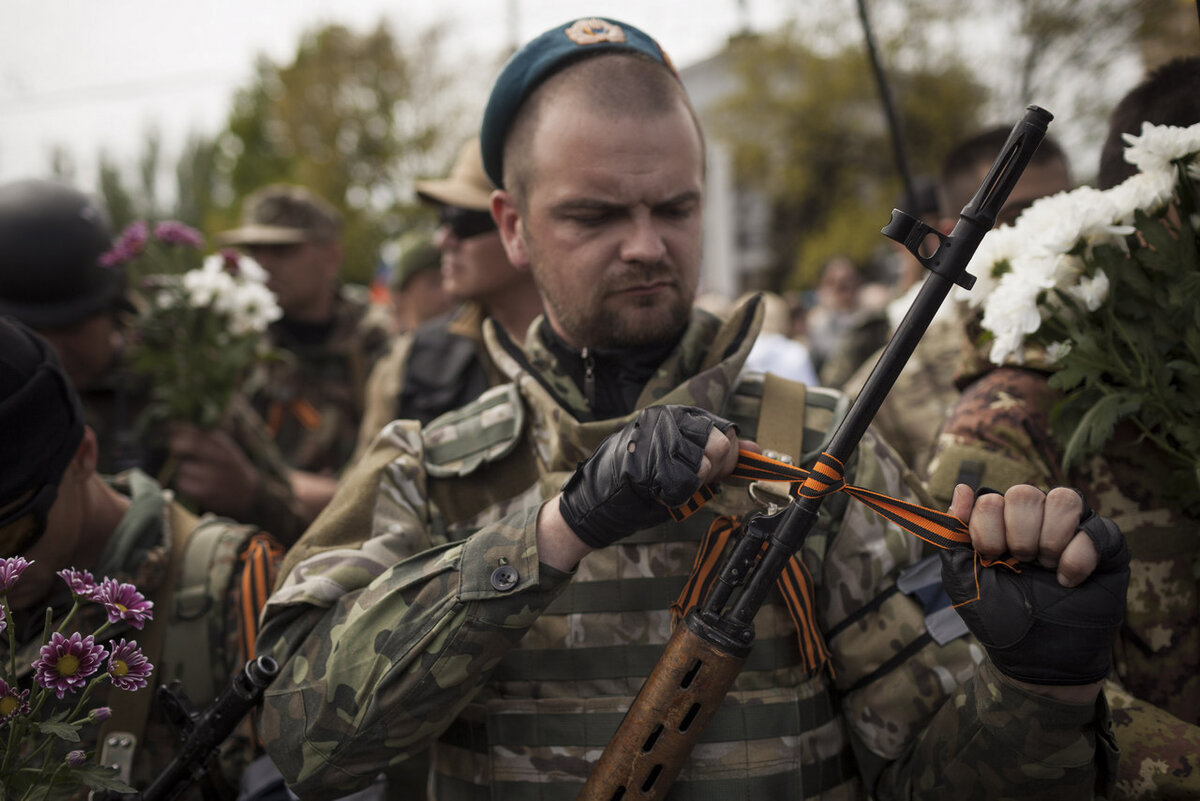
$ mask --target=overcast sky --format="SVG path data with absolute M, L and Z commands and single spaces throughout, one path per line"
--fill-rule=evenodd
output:
M 363 31 L 385 16 L 403 36 L 403 26 L 422 27 L 446 19 L 453 24 L 446 51 L 460 50 L 477 58 L 502 51 L 515 36 L 523 42 L 551 26 L 584 15 L 602 14 L 629 22 L 654 34 L 681 67 L 709 55 L 746 21 L 757 31 L 775 26 L 796 4 L 795 0 L 695 0 L 686 3 L 649 0 L 460 0 L 452 3 L 368 0 L 210 0 L 198 4 L 173 0 L 0 0 L 0 182 L 47 173 L 51 148 L 60 143 L 76 157 L 81 184 L 95 180 L 95 155 L 102 147 L 129 164 L 135 158 L 149 124 L 160 128 L 170 162 L 191 129 L 213 134 L 224 122 L 234 89 L 248 82 L 256 54 L 264 53 L 276 61 L 288 62 L 303 30 L 333 20 Z

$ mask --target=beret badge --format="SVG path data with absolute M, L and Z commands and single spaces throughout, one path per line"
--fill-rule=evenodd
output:
M 565 32 L 568 38 L 578 45 L 589 45 L 603 42 L 618 43 L 623 43 L 627 40 L 623 29 L 619 26 L 598 18 L 577 19 Z

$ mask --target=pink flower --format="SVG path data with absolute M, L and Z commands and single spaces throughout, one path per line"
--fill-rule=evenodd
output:
M 147 601 L 134 585 L 120 582 L 114 579 L 107 578 L 102 581 L 93 594 L 92 599 L 106 607 L 109 623 L 115 623 L 122 620 L 129 622 L 134 628 L 141 629 L 146 621 L 151 619 L 153 602 Z
M 12 587 L 23 572 L 32 564 L 23 557 L 17 556 L 15 557 L 10 557 L 0 560 L 0 594 L 7 593 Z
M 35 669 L 35 679 L 40 686 L 54 690 L 60 700 L 68 690 L 74 692 L 85 687 L 88 678 L 98 671 L 107 654 L 105 647 L 95 644 L 93 635 L 82 636 L 77 632 L 65 639 L 59 632 L 54 632 L 49 642 L 41 648 L 39 659 L 32 664 Z
M 183 223 L 171 220 L 157 223 L 154 228 L 154 234 L 155 238 L 167 244 L 184 246 L 199 250 L 204 246 L 204 239 L 201 233 L 195 229 Z
M 130 260 L 141 254 L 144 250 L 149 237 L 149 230 L 146 221 L 135 221 L 126 227 L 113 247 L 99 258 L 99 262 L 102 266 L 111 267 Z
M 146 686 L 153 667 L 139 648 L 136 641 L 127 642 L 122 638 L 119 643 L 109 642 L 112 652 L 108 665 L 108 673 L 114 686 L 125 691 L 135 691 Z
M 93 575 L 89 571 L 70 568 L 57 571 L 58 576 L 66 582 L 74 595 L 83 598 L 92 598 L 97 589 Z
M 4 680 L 0 678 L 0 723 L 5 722 L 18 715 L 27 715 L 30 711 L 28 700 L 29 690 L 19 690 L 15 687 L 10 687 Z

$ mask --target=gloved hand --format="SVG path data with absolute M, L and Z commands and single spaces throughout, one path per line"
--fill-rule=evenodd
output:
M 970 630 L 983 643 L 996 667 L 1011 678 L 1042 685 L 1084 685 L 1101 680 L 1109 673 L 1114 636 L 1123 619 L 1129 574 L 1130 552 L 1122 534 L 1113 521 L 1099 516 L 1084 502 L 1079 527 L 1093 542 L 1100 558 L 1095 571 L 1079 585 L 1070 589 L 1059 584 L 1055 571 L 1030 562 L 1019 563 L 1019 574 L 1002 565 L 976 568 L 976 552 L 970 548 L 954 548 L 941 551 L 943 584 Z
M 702 481 L 698 474 L 710 432 L 715 428 L 726 434 L 734 427 L 732 423 L 698 408 L 675 405 L 649 407 L 624 428 L 605 439 L 591 456 L 577 468 L 562 490 L 559 506 L 563 518 L 579 538 L 591 548 L 602 548 L 634 532 L 669 520 L 668 509 L 684 503 L 700 488 Z

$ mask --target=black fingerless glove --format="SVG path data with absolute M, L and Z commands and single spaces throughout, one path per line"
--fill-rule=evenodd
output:
M 1095 513 L 1085 502 L 1079 528 L 1092 539 L 1099 554 L 1099 563 L 1092 575 L 1074 589 L 1060 586 L 1055 571 L 1033 563 L 1020 563 L 1020 574 L 1001 566 L 979 568 L 976 586 L 975 550 L 966 547 L 941 551 L 943 584 L 968 627 L 986 648 L 997 669 L 1012 678 L 1043 685 L 1080 685 L 1102 680 L 1110 670 L 1113 638 L 1123 619 L 1129 574 L 1130 551 L 1116 523 Z
M 669 508 L 683 504 L 699 489 L 701 482 L 697 474 L 710 432 L 715 427 L 724 432 L 732 429 L 732 423 L 698 408 L 671 405 L 649 407 L 627 426 L 605 439 L 591 456 L 579 466 L 563 488 L 560 500 L 560 510 L 568 525 L 591 548 L 602 548 L 632 533 L 669 520 Z

